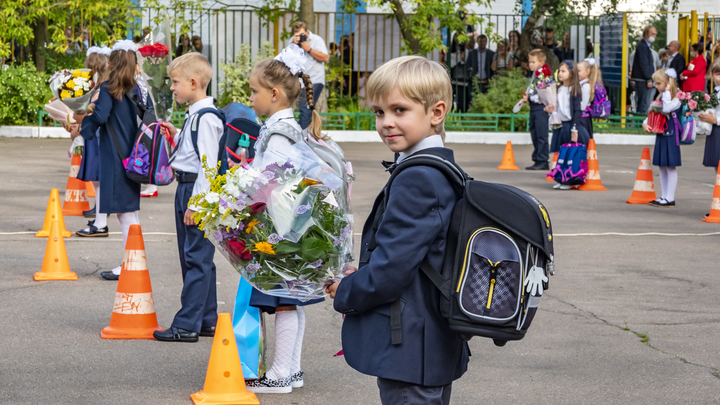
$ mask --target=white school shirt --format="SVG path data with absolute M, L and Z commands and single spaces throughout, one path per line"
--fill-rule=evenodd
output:
M 408 156 L 413 154 L 421 150 L 432 148 L 444 147 L 444 144 L 440 135 L 433 135 L 425 138 L 416 144 L 407 149 L 400 154 L 397 161 L 399 163 Z
M 670 91 L 668 89 L 662 93 L 661 98 L 662 104 L 662 113 L 668 114 L 676 110 L 681 107 L 682 103 L 680 101 L 677 97 L 673 98 Z M 643 124 L 647 124 L 648 119 L 646 118 L 643 122 Z
M 187 173 L 197 173 L 198 177 L 194 184 L 192 196 L 210 191 L 209 181 L 206 177 L 198 156 L 193 146 L 190 131 L 196 113 L 203 108 L 214 107 L 213 97 L 207 97 L 189 106 L 188 117 L 183 128 L 174 138 L 177 146 L 174 158 L 171 163 L 171 167 L 176 170 Z M 204 114 L 198 125 L 198 150 L 201 156 L 207 156 L 208 164 L 213 165 L 219 150 L 219 142 L 224 130 L 222 122 L 218 117 L 212 114 Z M 197 206 L 188 205 L 189 209 L 197 211 Z
M 279 121 L 286 123 L 292 126 L 298 131 L 302 132 L 302 129 L 294 117 L 292 108 L 289 108 L 278 111 L 266 120 L 259 132 L 258 141 L 256 144 L 256 148 L 260 146 L 260 140 L 265 136 L 269 126 Z M 293 144 L 286 136 L 272 136 L 269 140 L 267 146 L 266 151 L 276 151 L 285 149 L 291 147 Z M 254 162 L 257 167 L 263 167 L 263 162 L 262 161 Z M 262 157 L 258 154 L 256 149 L 256 159 L 262 159 Z
M 585 79 L 580 81 L 582 91 L 581 110 L 584 111 L 586 110 L 590 102 L 590 87 L 588 79 Z
M 558 90 L 557 101 L 558 106 L 557 109 L 557 114 L 561 121 L 570 121 L 572 118 L 570 102 L 570 88 L 565 86 L 560 86 Z

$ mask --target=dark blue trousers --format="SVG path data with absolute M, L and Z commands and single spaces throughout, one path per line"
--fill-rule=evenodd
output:
M 196 332 L 200 332 L 201 327 L 214 327 L 217 322 L 216 269 L 213 259 L 215 251 L 213 244 L 205 237 L 203 232 L 196 226 L 186 226 L 183 221 L 188 202 L 192 194 L 194 183 L 178 183 L 175 199 L 175 213 L 178 247 L 184 284 L 181 296 L 181 308 L 175 316 L 172 326 Z
M 549 153 L 549 146 L 548 142 L 549 134 L 549 114 L 542 109 L 544 108 L 535 108 L 532 104 L 529 117 L 530 121 L 529 125 L 530 133 L 534 148 L 532 156 L 532 160 L 537 163 L 545 163 L 548 161 Z
M 452 384 L 435 387 L 418 385 L 414 384 L 390 379 L 378 378 L 377 382 L 380 392 L 381 403 L 384 405 L 449 405 L 452 388 Z

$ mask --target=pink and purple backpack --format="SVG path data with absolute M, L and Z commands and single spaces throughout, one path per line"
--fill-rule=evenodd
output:
M 600 82 L 595 83 L 594 99 L 591 104 L 587 107 L 587 111 L 591 117 L 600 118 L 604 118 L 610 115 L 611 111 L 611 105 L 610 101 L 607 96 L 607 92 L 605 88 Z

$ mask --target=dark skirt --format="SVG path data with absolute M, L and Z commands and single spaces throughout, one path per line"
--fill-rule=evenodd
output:
M 566 144 L 571 142 L 572 121 L 562 121 L 562 127 L 553 130 L 553 134 L 551 142 L 551 152 L 559 152 L 562 145 Z M 581 143 L 587 146 L 590 138 L 586 129 L 581 125 L 576 128 L 578 131 L 578 143 Z
M 680 147 L 677 143 L 676 135 L 665 136 L 659 133 L 656 137 L 655 146 L 653 156 L 653 165 L 664 167 L 676 167 L 681 166 L 681 156 Z
M 588 133 L 589 137 L 589 139 L 593 139 L 593 132 L 592 117 L 588 116 L 589 117 L 582 117 L 580 121 L 580 124 L 585 128 Z
M 711 134 L 706 137 L 704 155 L 703 162 L 703 166 L 717 168 L 718 164 L 720 160 L 720 126 L 714 124 Z
M 88 141 L 86 141 L 83 150 L 83 155 L 77 178 L 83 181 L 99 181 L 100 176 L 99 171 L 99 137 L 96 137 Z
M 326 299 L 321 298 L 304 302 L 295 299 L 273 296 L 263 293 L 255 288 L 253 288 L 250 299 L 249 305 L 258 308 L 262 311 L 273 315 L 278 307 L 291 306 L 305 306 L 322 302 Z

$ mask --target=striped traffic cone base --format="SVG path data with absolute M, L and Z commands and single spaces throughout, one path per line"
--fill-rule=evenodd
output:
M 642 153 L 640 163 L 631 197 L 626 202 L 630 204 L 646 204 L 657 199 L 654 187 L 654 180 L 651 165 L 650 151 L 648 147 L 645 147 Z
M 110 325 L 102 330 L 101 335 L 102 339 L 154 339 L 152 332 L 163 329 L 158 326 L 144 244 L 140 225 L 131 225 L 129 230 L 123 263 L 111 316 Z
M 709 215 L 703 219 L 704 222 L 711 223 L 720 223 L 720 166 L 719 164 L 713 195 L 711 206 L 711 210 Z
M 90 209 L 89 203 L 87 199 L 87 193 L 86 186 L 84 182 L 76 178 L 79 170 L 82 159 L 81 155 L 73 155 L 71 162 L 71 166 L 66 187 L 65 196 L 62 208 L 63 215 L 68 216 L 82 216 L 84 211 L 86 211 Z
M 577 188 L 578 190 L 585 191 L 607 191 L 607 189 L 602 185 L 601 180 L 595 140 L 590 138 L 587 152 L 588 174 L 585 183 Z

